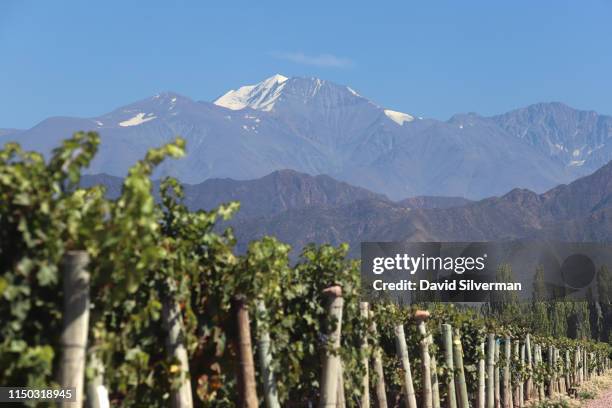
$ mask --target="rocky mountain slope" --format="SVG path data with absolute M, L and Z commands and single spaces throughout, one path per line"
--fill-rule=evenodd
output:
M 363 200 L 371 200 L 379 202 L 391 202 L 387 197 L 347 183 L 338 181 L 326 175 L 312 176 L 292 170 L 279 170 L 258 179 L 249 180 L 219 179 L 210 179 L 198 184 L 184 184 L 185 204 L 192 210 L 204 209 L 209 210 L 223 203 L 238 201 L 242 204 L 235 218 L 241 219 L 275 215 L 287 211 L 314 207 L 321 209 L 346 205 Z M 416 196 L 396 202 L 399 207 L 414 209 L 448 208 L 465 205 L 472 201 L 458 197 L 444 197 Z M 99 173 L 99 175 L 84 175 L 80 185 L 87 187 L 100 184 L 106 187 L 107 197 L 117 198 L 121 192 L 122 178 Z M 159 181 L 154 181 L 155 194 L 158 195 Z
M 374 199 L 365 199 L 332 208 L 319 208 L 315 207 L 289 210 L 272 216 L 247 219 L 237 223 L 236 230 L 242 243 L 264 235 L 275 235 L 299 248 L 309 242 L 328 242 L 332 243 L 349 242 L 355 255 L 359 248 L 359 242 L 366 241 L 498 241 L 520 239 L 547 239 L 559 241 L 612 241 L 612 161 L 591 175 L 579 179 L 567 185 L 561 185 L 540 195 L 525 189 L 515 189 L 500 197 L 489 198 L 458 207 L 430 209 L 411 209 L 396 203 Z
M 235 217 L 240 219 L 254 217 L 275 215 L 289 210 L 306 208 L 310 207 L 327 208 L 346 204 L 365 199 L 370 199 L 384 202 L 389 201 L 387 197 L 347 183 L 338 181 L 326 175 L 312 176 L 291 170 L 280 170 L 258 179 L 241 181 L 227 178 L 223 179 L 210 179 L 196 185 L 184 184 L 185 204 L 192 210 L 204 209 L 209 210 L 216 207 L 220 204 L 232 201 L 239 201 L 242 207 Z M 117 177 L 102 174 L 84 176 L 81 183 L 84 187 L 100 184 L 106 186 L 108 197 L 115 198 L 120 194 L 122 179 Z M 159 182 L 155 182 L 155 190 L 159 189 Z M 441 202 L 446 202 L 442 197 Z
M 521 239 L 547 239 L 555 241 L 612 241 L 612 161 L 596 172 L 566 185 L 560 185 L 542 194 L 523 189 L 514 189 L 503 196 L 484 199 L 476 202 L 456 197 L 415 197 L 394 202 L 385 197 L 325 176 L 311 176 L 290 170 L 278 171 L 259 179 L 244 181 L 228 179 L 214 179 L 195 185 L 185 185 L 186 203 L 192 209 L 210 209 L 223 202 L 237 200 L 241 202 L 241 210 L 230 224 L 234 226 L 241 251 L 249 241 L 267 235 L 273 235 L 299 249 L 310 242 L 338 244 L 349 241 L 354 255 L 358 255 L 359 243 L 363 241 L 499 241 Z M 105 175 L 96 175 L 83 178 L 83 185 L 106 184 L 109 195 L 115 196 L 120 192 L 121 178 Z

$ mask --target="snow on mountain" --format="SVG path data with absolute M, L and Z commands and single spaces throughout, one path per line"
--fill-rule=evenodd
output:
M 137 115 L 127 120 L 123 121 L 119 123 L 119 126 L 125 127 L 132 126 L 136 126 L 154 119 L 157 119 L 155 115 L 151 113 L 146 114 L 144 113 L 138 113 Z M 96 123 L 99 124 L 103 122 L 101 122 L 97 121 Z M 103 124 L 102 125 L 99 126 L 103 126 Z
M 285 83 L 289 78 L 279 74 L 277 74 L 255 85 L 242 86 L 237 90 L 231 90 L 226 93 L 213 102 L 213 104 L 234 110 L 240 110 L 249 107 L 258 110 L 269 111 L 273 109 L 275 101 L 280 95 Z
M 401 126 L 402 125 L 406 122 L 410 122 L 414 120 L 414 117 L 408 114 L 401 112 L 385 109 L 384 112 L 386 116 Z

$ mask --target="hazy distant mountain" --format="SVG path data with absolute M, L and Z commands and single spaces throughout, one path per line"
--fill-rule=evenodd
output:
M 213 103 L 195 101 L 171 92 L 163 93 L 117 109 L 105 115 L 88 119 L 60 117 L 46 119 L 31 129 L 0 137 L 0 142 L 17 139 L 28 148 L 48 151 L 75 130 L 98 130 L 102 136 L 101 150 L 89 171 L 123 177 L 130 165 L 143 156 L 148 148 L 160 145 L 178 134 L 187 139 L 188 155 L 185 159 L 165 161 L 156 176 L 173 175 L 187 183 L 195 184 L 211 178 L 256 179 L 283 168 L 309 174 L 327 174 L 336 179 L 386 195 L 394 200 L 416 196 L 457 196 L 473 199 L 502 194 L 517 186 L 539 192 L 574 179 L 612 159 L 612 130 L 610 117 L 575 110 L 560 104 L 541 104 L 489 118 L 473 114 L 457 115 L 445 122 L 416 118 L 412 115 L 384 108 L 365 98 L 351 88 L 315 78 L 289 78 L 276 75 L 259 83 L 227 92 Z
M 561 185 L 541 195 L 524 189 L 515 189 L 501 197 L 490 198 L 458 207 L 431 209 L 409 209 L 397 203 L 374 199 L 365 199 L 332 208 L 320 208 L 314 207 L 290 210 L 279 214 L 239 221 L 236 227 L 241 244 L 264 235 L 273 235 L 300 248 L 309 242 L 329 242 L 335 244 L 348 241 L 356 255 L 361 241 L 500 241 L 524 238 L 543 238 L 560 241 L 589 241 L 612 242 L 612 161 L 595 173 L 577 180 L 567 185 Z
M 553 158 L 563 165 L 577 168 L 586 174 L 596 170 L 607 163 L 612 158 L 612 117 L 600 115 L 593 111 L 582 111 L 573 109 L 561 103 L 541 103 L 506 113 L 492 118 L 500 127 L 524 140 L 542 153 Z
M 4 129 L 0 128 L 0 137 L 10 135 L 19 132 L 19 130 L 17 129 L 9 129 L 11 128 Z
M 463 206 L 472 202 L 473 201 L 460 197 L 427 196 L 426 196 L 418 196 L 407 198 L 398 202 L 399 205 L 406 208 L 417 209 L 428 209 L 439 208 L 443 209 Z

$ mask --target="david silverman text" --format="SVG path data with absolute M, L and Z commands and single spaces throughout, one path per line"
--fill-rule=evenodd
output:
M 381 280 L 377 280 L 373 281 L 373 289 L 379 291 L 408 291 L 421 290 L 444 291 L 450 291 L 463 290 L 476 291 L 480 290 L 485 291 L 522 291 L 522 284 L 519 282 L 479 282 L 472 280 L 465 279 L 457 281 L 431 282 L 427 280 L 419 280 L 417 287 L 417 282 L 406 280 L 401 280 L 397 282 L 385 282 Z

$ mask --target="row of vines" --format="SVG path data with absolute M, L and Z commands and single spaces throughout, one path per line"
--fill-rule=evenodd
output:
M 150 152 L 127 172 L 119 198 L 109 200 L 102 186 L 82 188 L 80 174 L 94 159 L 100 140 L 96 133 L 77 133 L 55 150 L 47 161 L 40 153 L 24 151 L 17 143 L 7 144 L 0 152 L 0 385 L 28 387 L 76 386 L 80 401 L 95 407 L 112 406 L 136 407 L 327 406 L 485 407 L 522 405 L 525 401 L 574 390 L 576 385 L 609 369 L 609 344 L 540 335 L 522 325 L 514 325 L 480 310 L 436 304 L 408 307 L 379 303 L 371 305 L 360 302 L 359 263 L 347 258 L 347 246 L 307 245 L 296 261 L 290 260 L 290 247 L 269 236 L 250 243 L 246 252 L 238 255 L 233 230 L 218 221 L 229 219 L 239 208 L 239 203 L 228 203 L 210 211 L 190 211 L 184 204 L 181 184 L 170 177 L 161 182 L 158 201 L 151 176 L 161 161 L 183 156 L 186 147 L 182 138 Z

